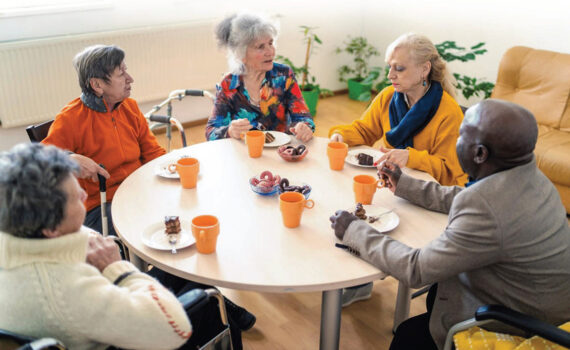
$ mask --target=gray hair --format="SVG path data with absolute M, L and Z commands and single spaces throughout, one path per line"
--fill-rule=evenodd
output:
M 227 49 L 229 70 L 233 74 L 240 74 L 244 73 L 245 68 L 242 61 L 245 56 L 248 46 L 253 42 L 265 36 L 270 36 L 275 40 L 278 35 L 278 24 L 270 21 L 262 16 L 250 13 L 243 13 L 229 16 L 222 20 L 215 28 L 215 34 L 219 47 Z
M 63 221 L 67 198 L 61 187 L 64 180 L 79 170 L 78 165 L 63 151 L 54 146 L 48 146 L 38 143 L 31 144 L 18 144 L 9 151 L 0 153 L 0 230 L 11 235 L 23 238 L 45 238 L 42 232 L 43 228 L 52 230 Z
M 100 78 L 108 83 L 111 75 L 116 68 L 120 66 L 124 59 L 125 55 L 124 51 L 118 47 L 113 45 L 109 46 L 105 45 L 95 45 L 86 48 L 75 56 L 73 60 L 73 64 L 77 72 L 80 86 L 83 93 L 94 93 L 90 83 L 91 78 Z
M 456 96 L 454 84 L 455 80 L 447 67 L 446 63 L 441 57 L 431 40 L 425 36 L 412 33 L 408 33 L 400 36 L 388 46 L 386 53 L 386 61 L 396 48 L 406 48 L 416 64 L 421 64 L 430 61 L 431 65 L 431 69 L 427 78 L 430 81 L 437 81 L 441 84 L 444 91 L 445 91 L 454 98 Z

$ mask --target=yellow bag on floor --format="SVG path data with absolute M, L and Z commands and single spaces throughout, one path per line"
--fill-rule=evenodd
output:
M 500 333 L 490 332 L 478 327 L 472 327 L 467 330 L 456 333 L 453 338 L 456 350 L 477 350 L 481 349 L 490 350 L 562 350 L 566 348 L 556 344 L 537 336 L 526 339 L 522 337 Z M 559 327 L 564 330 L 570 332 L 570 321 Z

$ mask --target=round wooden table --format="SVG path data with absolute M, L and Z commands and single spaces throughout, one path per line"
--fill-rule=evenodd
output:
M 305 159 L 296 163 L 284 161 L 277 153 L 276 148 L 265 148 L 261 157 L 255 159 L 248 156 L 247 147 L 242 141 L 230 139 L 202 143 L 174 151 L 144 165 L 129 176 L 118 189 L 113 200 L 112 213 L 115 229 L 129 248 L 135 262 L 146 262 L 186 279 L 222 287 L 263 292 L 323 292 L 320 349 L 338 349 L 342 288 L 366 283 L 386 276 L 377 268 L 335 246 L 337 241 L 330 226 L 329 217 L 338 209 L 353 210 L 355 205 L 351 179 L 358 174 L 375 175 L 377 169 L 358 167 L 346 164 L 342 171 L 330 171 L 326 154 L 327 138 L 315 138 L 306 144 L 309 152 Z M 177 254 L 147 247 L 141 239 L 142 233 L 150 226 L 162 222 L 167 215 L 178 215 L 183 223 L 202 213 L 219 217 L 220 229 L 216 252 L 208 255 L 198 253 L 195 246 L 179 249 Z M 389 234 L 411 246 L 422 246 L 441 233 L 447 221 L 446 215 L 425 210 L 395 196 L 387 189 L 377 190 L 373 203 L 392 209 L 400 218 L 400 224 Z M 300 227 L 291 229 L 283 227 L 278 196 L 261 196 L 250 190 L 249 179 L 265 170 L 269 170 L 289 179 L 291 184 L 307 183 L 313 187 L 310 198 L 314 200 L 314 208 L 304 210 Z M 177 179 L 170 179 L 156 175 L 156 169 L 162 165 L 175 162 L 181 155 L 195 157 L 201 162 L 197 188 L 184 190 Z M 411 175 L 428 179 L 432 178 L 425 173 L 406 169 Z

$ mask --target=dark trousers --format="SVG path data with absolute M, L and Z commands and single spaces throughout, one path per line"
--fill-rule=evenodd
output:
M 437 350 L 437 347 L 432 338 L 429 329 L 429 322 L 437 290 L 437 284 L 433 284 L 428 293 L 426 300 L 427 313 L 422 314 L 408 319 L 400 324 L 397 328 L 389 349 L 392 350 L 423 349 L 430 350 Z
M 186 350 L 195 350 L 219 333 L 223 328 L 219 312 L 217 301 L 214 299 L 204 307 L 203 311 L 197 314 L 188 315 L 191 321 L 193 329 L 193 334 L 185 345 L 180 348 Z M 198 288 L 203 289 L 213 288 L 214 287 L 183 279 L 173 275 L 154 267 L 147 273 L 156 278 L 161 284 L 169 289 L 177 296 L 179 296 L 190 290 Z M 98 232 L 102 232 L 101 207 L 99 206 L 87 212 L 84 225 Z M 233 321 L 229 312 L 227 312 L 231 335 L 233 348 L 235 350 L 243 350 L 241 331 L 235 322 Z M 114 230 L 111 214 L 111 203 L 107 203 L 106 208 L 108 223 L 109 235 L 117 236 L 115 229 Z
M 97 206 L 86 213 L 86 216 L 84 221 L 84 225 L 100 233 L 103 231 L 102 226 L 101 211 L 101 207 Z M 111 215 L 111 211 L 112 203 L 108 202 L 106 205 L 106 213 L 108 224 L 109 235 L 117 236 L 116 232 L 114 228 Z

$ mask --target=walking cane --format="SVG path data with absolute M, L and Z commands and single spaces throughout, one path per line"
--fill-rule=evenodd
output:
M 102 233 L 105 238 L 106 237 L 108 236 L 108 220 L 106 210 L 106 178 L 100 174 L 97 174 L 99 182 L 100 195 L 101 205 L 101 211 Z M 105 168 L 102 164 L 98 164 L 103 168 Z

